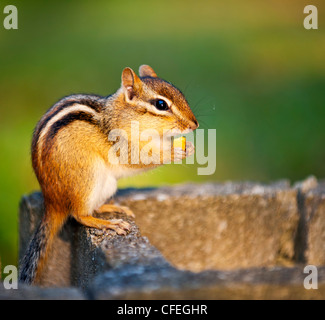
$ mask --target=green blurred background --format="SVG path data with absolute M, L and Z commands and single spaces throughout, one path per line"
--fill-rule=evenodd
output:
M 195 110 L 201 128 L 215 128 L 217 135 L 217 169 L 213 176 L 198 176 L 194 165 L 171 165 L 121 181 L 120 186 L 142 186 L 193 181 L 255 180 L 264 181 L 286 178 L 296 181 L 312 174 L 320 178 L 325 177 L 325 32 L 324 1 L 237 0 L 216 1 L 35 1 L 0 1 L 0 13 L 8 3 L 18 7 L 18 30 L 5 30 L 0 23 L 0 148 L 1 152 L 0 171 L 0 254 L 3 265 L 17 263 L 18 225 L 18 204 L 22 195 L 39 188 L 31 168 L 30 145 L 33 128 L 43 113 L 61 97 L 73 93 L 92 93 L 107 95 L 119 88 L 121 71 L 126 65 L 136 69 L 143 63 L 151 65 L 159 75 L 179 87 Z M 312 3 L 318 7 L 319 30 L 305 30 L 303 26 L 303 7 Z M 0 21 L 6 16 L 0 14 Z

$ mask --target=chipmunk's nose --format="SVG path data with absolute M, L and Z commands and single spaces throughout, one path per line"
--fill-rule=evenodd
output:
M 199 126 L 199 124 L 197 120 L 195 119 L 193 120 L 192 120 L 189 126 L 190 129 L 193 130 L 197 129 Z

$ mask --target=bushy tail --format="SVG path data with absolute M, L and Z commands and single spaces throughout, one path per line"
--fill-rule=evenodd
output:
M 47 211 L 43 217 L 30 242 L 26 252 L 20 264 L 19 273 L 19 281 L 26 284 L 32 284 L 37 276 L 39 275 L 44 265 L 50 248 L 52 243 L 55 236 L 59 231 L 65 220 L 61 216 L 54 212 Z

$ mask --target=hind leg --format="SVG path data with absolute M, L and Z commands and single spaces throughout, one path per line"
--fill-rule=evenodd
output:
M 87 215 L 74 215 L 74 218 L 80 223 L 85 226 L 93 228 L 102 229 L 110 229 L 114 230 L 117 234 L 121 235 L 125 235 L 128 233 L 126 232 L 130 230 L 130 225 L 128 222 L 124 221 L 121 219 L 116 219 L 106 220 L 97 218 Z
M 101 207 L 94 211 L 97 213 L 107 213 L 111 212 L 124 213 L 128 216 L 134 218 L 135 218 L 135 214 L 132 211 L 132 210 L 125 206 L 119 206 L 112 204 L 103 204 Z

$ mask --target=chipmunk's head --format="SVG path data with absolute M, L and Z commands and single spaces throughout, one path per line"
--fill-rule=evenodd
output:
M 122 88 L 124 96 L 124 102 L 127 106 L 127 111 L 130 115 L 130 119 L 139 119 L 141 130 L 148 129 L 154 129 L 159 131 L 161 135 L 167 132 L 168 137 L 180 134 L 184 134 L 196 129 L 198 127 L 198 123 L 183 94 L 178 89 L 168 82 L 159 78 L 151 67 L 147 65 L 141 65 L 139 69 L 139 78 L 131 68 L 125 68 L 122 73 Z

